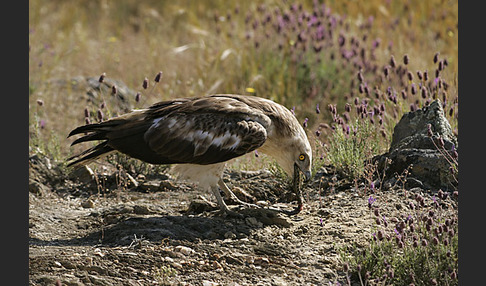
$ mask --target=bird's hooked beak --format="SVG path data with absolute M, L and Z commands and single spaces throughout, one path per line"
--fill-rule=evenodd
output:
M 311 174 L 310 171 L 301 172 L 304 174 L 304 182 L 308 182 L 311 178 Z

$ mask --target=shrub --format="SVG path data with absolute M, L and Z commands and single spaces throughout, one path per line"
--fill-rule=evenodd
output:
M 375 224 L 369 246 L 360 248 L 355 245 L 343 249 L 342 256 L 349 270 L 352 279 L 359 280 L 366 285 L 458 285 L 458 229 L 457 200 L 444 191 L 440 190 L 430 199 L 425 199 L 421 194 L 409 194 L 414 198 L 409 200 L 407 212 L 402 212 L 401 216 L 387 217 L 372 199 L 369 205 L 370 211 L 370 216 L 374 218 Z

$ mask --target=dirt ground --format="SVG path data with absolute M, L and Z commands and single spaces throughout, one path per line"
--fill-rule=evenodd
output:
M 29 285 L 341 285 L 348 285 L 340 254 L 342 246 L 354 244 L 364 247 L 370 242 L 374 218 L 368 206 L 369 193 L 363 184 L 353 184 L 340 177 L 329 168 L 322 168 L 311 182 L 304 186 L 305 205 L 302 212 L 291 217 L 262 209 L 239 210 L 245 218 L 225 217 L 217 211 L 213 196 L 203 192 L 193 186 L 175 181 L 168 175 L 159 175 L 152 178 L 128 176 L 124 173 L 108 171 L 94 179 L 90 173 L 63 174 L 45 158 L 35 155 L 30 157 L 29 212 Z M 277 179 L 268 171 L 243 172 L 227 170 L 224 179 L 243 200 L 290 210 L 296 205 L 287 184 Z M 398 210 L 406 208 L 414 193 L 429 194 L 418 188 L 406 191 L 394 188 L 372 194 L 383 213 L 390 217 L 397 214 Z

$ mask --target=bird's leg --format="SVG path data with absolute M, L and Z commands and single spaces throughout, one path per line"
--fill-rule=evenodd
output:
M 229 188 L 221 178 L 220 179 L 218 183 L 218 184 L 221 189 L 225 194 L 228 197 L 237 203 L 248 207 L 256 208 L 260 208 L 260 206 L 253 204 L 241 201 Z
M 213 186 L 212 188 L 211 186 L 211 191 L 212 191 L 216 198 L 221 211 L 222 212 L 230 216 L 240 218 L 244 216 L 231 210 L 228 207 L 221 196 L 219 188 L 217 186 Z

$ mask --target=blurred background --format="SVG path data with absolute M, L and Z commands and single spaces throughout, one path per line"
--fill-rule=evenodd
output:
M 293 110 L 313 140 L 317 159 L 328 160 L 334 134 L 338 132 L 344 141 L 358 135 L 371 138 L 367 158 L 387 149 L 395 125 L 404 113 L 424 106 L 436 99 L 440 99 L 447 117 L 457 136 L 458 98 L 458 1 L 430 0 L 386 1 L 382 0 L 360 1 L 285 1 L 281 0 L 245 1 L 107 1 L 75 1 L 29 0 L 29 133 L 30 151 L 44 152 L 60 162 L 77 150 L 68 147 L 71 141 L 65 138 L 71 129 L 88 122 L 95 122 L 169 98 L 201 96 L 216 93 L 250 94 L 274 100 Z M 102 85 L 98 80 L 103 73 L 107 76 Z M 160 82 L 155 82 L 155 76 L 162 71 Z M 358 130 L 369 131 L 360 135 Z M 142 85 L 146 78 L 147 88 Z

